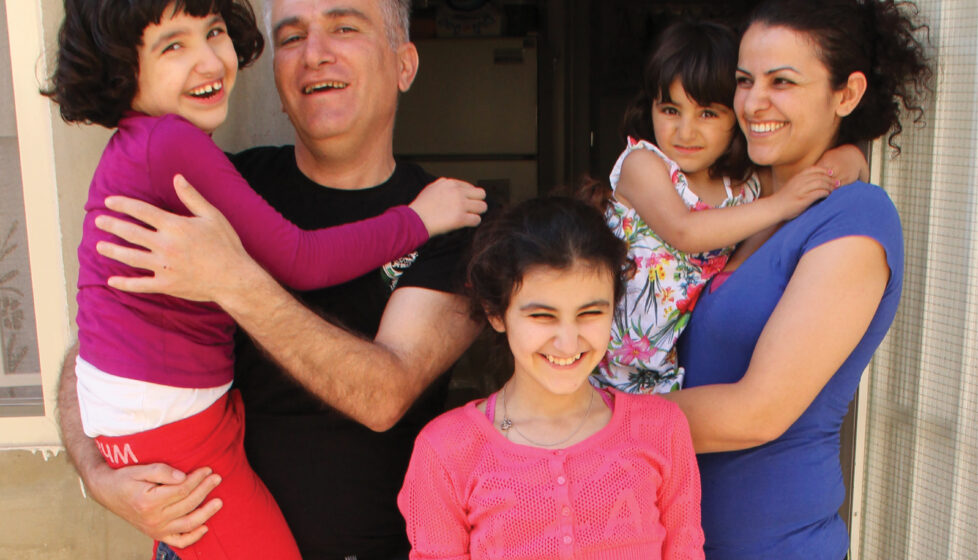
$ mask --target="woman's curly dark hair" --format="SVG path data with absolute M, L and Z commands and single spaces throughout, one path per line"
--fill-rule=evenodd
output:
M 466 288 L 470 297 L 472 316 L 477 319 L 489 316 L 502 317 L 509 305 L 512 295 L 518 290 L 525 275 L 531 267 L 541 266 L 565 271 L 582 261 L 599 270 L 609 270 L 614 280 L 615 304 L 623 296 L 625 288 L 625 279 L 631 270 L 625 242 L 616 237 L 607 226 L 603 217 L 597 210 L 583 201 L 563 196 L 549 196 L 529 200 L 507 209 L 478 228 L 473 239 L 471 253 L 466 272 Z
M 893 139 L 902 132 L 900 117 L 902 111 L 910 111 L 916 123 L 922 119 L 924 100 L 932 90 L 933 71 L 918 33 L 928 30 L 927 26 L 916 21 L 919 13 L 914 3 L 891 0 L 769 0 L 758 6 L 749 18 L 749 25 L 781 26 L 810 35 L 816 46 L 817 55 L 829 71 L 832 88 L 843 88 L 852 72 L 862 72 L 867 78 L 867 90 L 856 109 L 842 120 L 835 145 L 871 140 L 890 132 L 887 142 L 898 154 L 900 149 Z
M 621 132 L 624 138 L 632 137 L 656 143 L 652 123 L 652 104 L 656 99 L 671 103 L 669 88 L 677 78 L 687 94 L 701 106 L 708 106 L 715 103 L 732 108 L 736 85 L 738 38 L 732 29 L 718 23 L 708 22 L 681 21 L 667 27 L 658 38 L 656 46 L 646 62 L 643 75 L 643 87 L 626 109 Z M 735 123 L 731 142 L 727 149 L 709 169 L 710 176 L 716 178 L 726 176 L 738 181 L 746 180 L 753 168 L 747 154 L 746 140 Z
M 198 17 L 219 13 L 224 20 L 242 69 L 258 58 L 264 48 L 264 40 L 257 26 L 254 13 L 247 0 L 64 0 L 65 17 L 59 32 L 59 48 L 56 68 L 50 79 L 50 86 L 40 92 L 59 104 L 62 118 L 68 122 L 94 123 L 110 128 L 116 126 L 136 95 L 139 65 L 137 50 L 141 43 L 143 31 L 148 25 L 159 23 L 165 11 L 172 6 L 176 12 Z

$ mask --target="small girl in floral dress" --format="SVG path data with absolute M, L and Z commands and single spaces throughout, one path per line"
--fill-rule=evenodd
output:
M 739 131 L 732 106 L 736 85 L 737 39 L 733 32 L 720 24 L 683 22 L 667 27 L 645 67 L 644 87 L 626 112 L 623 129 L 628 143 L 610 174 L 611 196 L 604 199 L 608 224 L 616 235 L 627 242 L 636 271 L 616 312 L 609 350 L 593 376 L 593 383 L 633 393 L 660 393 L 681 389 L 684 370 L 677 363 L 675 345 L 706 282 L 723 270 L 734 245 L 750 235 L 789 220 L 840 185 L 867 173 L 865 159 L 855 146 L 843 146 L 827 153 L 815 166 L 803 171 L 775 194 L 762 198 L 762 183 L 767 183 L 767 169 L 755 170 L 747 157 L 745 137 Z M 759 135 L 790 123 L 774 121 L 740 124 Z M 859 170 L 836 173 L 832 168 Z M 721 275 L 710 288 L 717 289 Z

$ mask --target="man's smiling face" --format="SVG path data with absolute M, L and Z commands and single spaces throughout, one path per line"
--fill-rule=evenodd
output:
M 393 130 L 398 91 L 406 91 L 414 75 L 413 69 L 406 75 L 401 57 L 405 49 L 414 49 L 408 42 L 392 48 L 386 19 L 379 0 L 273 0 L 271 15 L 275 79 L 283 106 L 302 141 L 309 144 L 319 140 L 347 136 L 355 143 L 360 139 Z

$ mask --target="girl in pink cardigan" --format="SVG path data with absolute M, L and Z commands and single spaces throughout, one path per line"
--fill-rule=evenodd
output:
M 606 351 L 615 304 L 622 293 L 627 260 L 625 244 L 610 233 L 598 211 L 568 197 L 531 200 L 512 209 L 477 232 L 467 280 L 477 314 L 486 316 L 494 330 L 506 337 L 513 360 L 513 376 L 500 391 L 435 418 L 418 436 L 398 504 L 407 524 L 412 559 L 703 558 L 699 477 L 686 420 L 676 406 L 658 397 L 639 396 L 593 387 L 587 379 Z

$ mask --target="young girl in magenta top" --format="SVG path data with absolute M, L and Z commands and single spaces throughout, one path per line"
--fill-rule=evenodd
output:
M 606 352 L 616 300 L 623 294 L 626 246 L 608 230 L 600 214 L 587 204 L 566 197 L 530 200 L 512 209 L 477 231 L 467 277 L 476 313 L 487 317 L 493 328 L 506 338 L 514 363 L 512 377 L 499 392 L 437 417 L 419 433 L 398 503 L 407 523 L 412 559 L 448 559 L 703 558 L 699 479 L 686 421 L 678 409 L 659 397 L 638 396 L 592 387 L 587 378 Z
M 70 122 L 91 122 L 118 129 L 105 148 L 91 184 L 81 245 L 78 302 L 79 356 L 76 369 L 82 424 L 113 468 L 136 463 L 165 462 L 185 472 L 207 465 L 223 478 L 213 495 L 222 499 L 225 507 L 208 521 L 208 533 L 192 547 L 178 550 L 181 558 L 299 558 L 299 551 L 271 495 L 247 464 L 243 448 L 243 410 L 236 393 L 227 394 L 233 375 L 233 320 L 212 304 L 117 291 L 107 285 L 108 277 L 128 274 L 123 265 L 97 255 L 96 243 L 111 236 L 95 228 L 96 217 L 107 213 L 105 197 L 121 194 L 139 198 L 162 208 L 187 212 L 174 189 L 174 175 L 181 173 L 230 220 L 248 251 L 284 283 L 303 291 L 343 283 L 413 251 L 431 236 L 477 222 L 483 207 L 480 189 L 444 179 L 426 188 L 410 206 L 396 207 L 375 218 L 335 228 L 305 232 L 285 220 L 250 188 L 209 136 L 224 120 L 238 69 L 257 58 L 264 44 L 247 0 L 144 0 L 125 2 L 66 0 L 57 67 L 49 94 L 60 106 L 63 118 Z
M 842 183 L 852 182 L 867 164 L 856 148 L 847 145 L 829 154 L 812 167 L 773 196 L 760 199 L 762 175 L 754 174 L 747 156 L 744 137 L 738 130 L 732 107 L 735 88 L 737 39 L 731 30 L 719 24 L 684 22 L 667 27 L 645 66 L 644 87 L 626 113 L 623 129 L 628 143 L 609 176 L 612 192 L 607 204 L 607 222 L 616 235 L 628 243 L 630 255 L 637 267 L 615 317 L 609 351 L 594 378 L 596 384 L 636 393 L 665 392 L 679 389 L 684 375 L 676 360 L 675 344 L 705 283 L 723 268 L 734 244 L 757 232 L 791 218 Z

